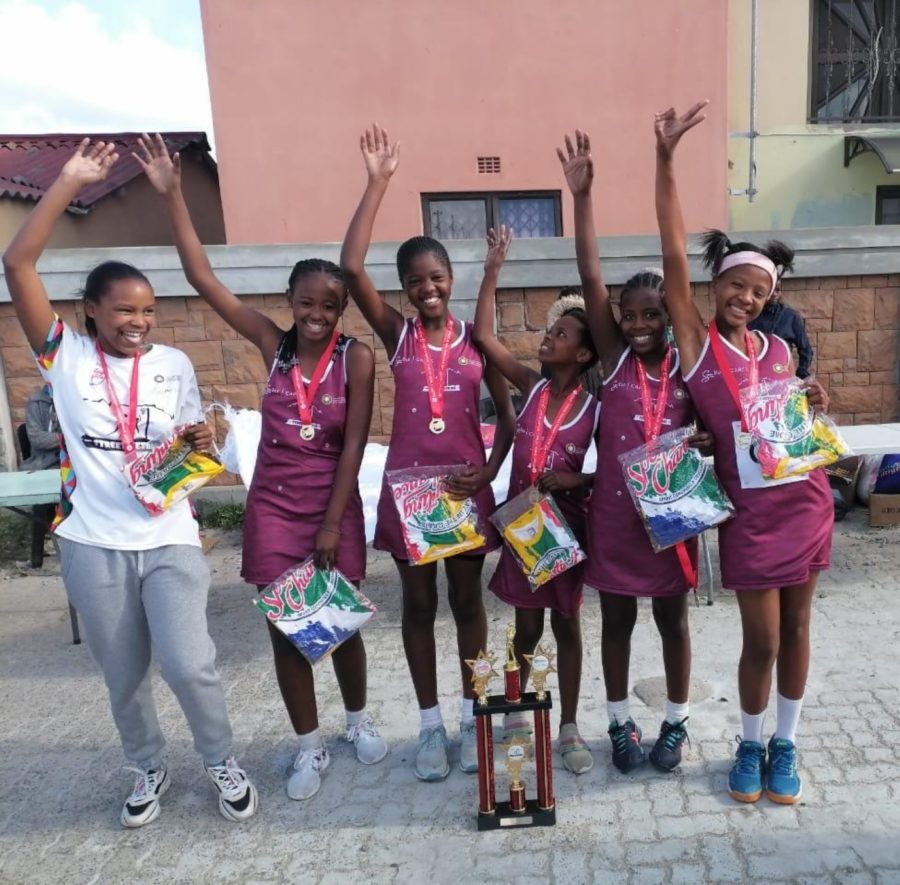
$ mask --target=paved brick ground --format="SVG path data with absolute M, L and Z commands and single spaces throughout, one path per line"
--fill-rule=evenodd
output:
M 293 803 L 283 793 L 284 770 L 292 758 L 293 742 L 274 681 L 264 629 L 237 574 L 239 553 L 233 536 L 224 535 L 210 555 L 215 573 L 209 616 L 235 725 L 238 754 L 261 790 L 261 812 L 245 826 L 230 824 L 220 817 L 177 706 L 163 684 L 158 691 L 161 718 L 169 736 L 172 782 L 159 821 L 138 832 L 119 828 L 118 807 L 131 785 L 106 705 L 104 689 L 85 647 L 69 645 L 65 603 L 59 579 L 52 574 L 26 577 L 7 570 L 0 579 L 0 879 L 3 883 L 238 882 L 593 882 L 636 883 L 746 881 L 821 883 L 900 883 L 900 530 L 871 530 L 858 511 L 837 528 L 833 571 L 824 577 L 815 603 L 813 665 L 800 736 L 805 796 L 797 807 L 736 805 L 724 791 L 738 721 L 735 684 L 740 622 L 732 595 L 692 610 L 697 690 L 691 717 L 692 746 L 679 773 L 666 777 L 647 769 L 623 778 L 609 764 L 598 656 L 599 607 L 592 597 L 585 606 L 586 664 L 580 724 L 596 753 L 596 767 L 578 780 L 555 763 L 559 824 L 552 829 L 479 834 L 475 829 L 476 782 L 456 769 L 441 785 L 419 784 L 410 769 L 418 718 L 400 644 L 396 585 L 391 562 L 375 554 L 367 589 L 382 611 L 366 633 L 370 666 L 370 704 L 392 749 L 382 764 L 364 768 L 340 738 L 342 718 L 335 680 L 327 664 L 319 675 L 319 704 L 334 758 L 319 795 L 307 803 Z M 634 713 L 651 741 L 659 724 L 660 651 L 647 606 L 642 606 L 633 649 Z M 440 682 L 446 717 L 455 736 L 457 674 L 450 617 L 445 604 L 439 614 Z M 508 612 L 491 598 L 487 601 L 494 647 L 501 650 Z

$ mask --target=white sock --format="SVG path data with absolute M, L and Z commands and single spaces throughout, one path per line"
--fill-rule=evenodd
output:
M 677 724 L 681 722 L 689 716 L 689 702 L 679 703 L 673 702 L 667 698 L 666 703 L 666 707 L 665 720 L 671 724 Z
M 345 709 L 346 724 L 348 728 L 359 725 L 362 722 L 366 715 L 366 711 L 364 707 L 363 709 L 353 712 Z
M 430 708 L 420 709 L 420 720 L 422 729 L 429 729 L 438 727 L 443 725 L 443 721 L 439 704 Z
M 780 739 L 784 739 L 794 743 L 803 701 L 802 697 L 795 700 L 786 698 L 777 692 L 777 702 L 776 725 L 774 736 Z
M 474 721 L 473 705 L 474 707 L 474 699 L 467 698 L 463 697 L 461 703 L 461 722 L 464 724 Z
M 741 711 L 742 733 L 742 740 L 747 741 L 751 741 L 762 744 L 763 740 L 762 735 L 766 713 L 751 714 Z
M 610 725 L 619 724 L 624 724 L 630 717 L 630 703 L 627 697 L 625 699 L 617 701 L 607 701 L 607 708 Z
M 298 743 L 301 751 L 308 750 L 315 750 L 323 747 L 323 742 L 319 728 L 307 733 L 298 735 Z

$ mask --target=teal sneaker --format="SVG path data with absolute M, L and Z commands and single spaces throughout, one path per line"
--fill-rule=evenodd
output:
M 735 800 L 749 803 L 756 802 L 762 795 L 765 771 L 766 750 L 760 743 L 742 740 L 738 735 L 736 739 L 738 743 L 735 761 L 729 774 L 729 793 Z
M 462 771 L 466 773 L 473 773 L 478 771 L 478 756 L 476 726 L 475 719 L 460 724 L 460 747 L 459 766 Z
M 780 739 L 773 736 L 770 740 L 768 746 L 768 759 L 766 793 L 768 798 L 772 801 L 781 804 L 794 804 L 799 800 L 801 793 L 801 781 L 797 772 L 797 751 L 794 743 L 785 739 Z
M 433 728 L 422 729 L 419 734 L 419 740 L 414 769 L 416 777 L 424 781 L 439 781 L 444 779 L 448 776 L 450 769 L 447 753 L 448 741 L 445 727 L 441 725 Z

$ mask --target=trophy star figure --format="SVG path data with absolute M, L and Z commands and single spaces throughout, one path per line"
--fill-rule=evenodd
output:
M 546 694 L 546 681 L 550 673 L 557 672 L 554 664 L 556 653 L 540 643 L 532 655 L 524 654 L 524 658 L 531 666 L 531 679 L 538 700 L 543 700 Z
M 496 656 L 492 653 L 481 650 L 475 659 L 466 659 L 465 664 L 473 671 L 471 681 L 477 697 L 477 703 L 482 706 L 487 705 L 487 688 L 491 679 L 499 677 L 499 673 L 495 670 Z

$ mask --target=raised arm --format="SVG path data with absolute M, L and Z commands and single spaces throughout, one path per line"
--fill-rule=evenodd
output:
M 283 333 L 273 321 L 263 314 L 248 307 L 217 278 L 194 227 L 181 189 L 181 161 L 178 153 L 170 157 L 164 141 L 158 133 L 151 139 L 146 133 L 139 141 L 139 152 L 131 154 L 142 167 L 154 189 L 163 197 L 175 239 L 175 243 L 185 275 L 189 283 L 198 293 L 235 331 L 258 347 L 267 363 L 273 358 Z
M 679 352 L 682 371 L 687 372 L 693 368 L 699 358 L 706 335 L 706 327 L 691 295 L 686 232 L 676 186 L 674 167 L 674 151 L 683 134 L 704 120 L 707 116 L 701 112 L 708 102 L 702 100 L 679 118 L 673 108 L 656 115 L 655 124 L 656 146 L 656 178 L 655 193 L 656 209 L 661 241 L 665 284 L 665 299 Z
M 6 280 L 15 312 L 32 349 L 36 352 L 41 350 L 51 326 L 54 313 L 36 267 L 37 261 L 45 249 L 57 221 L 70 203 L 84 187 L 104 180 L 118 157 L 113 143 L 106 144 L 102 142 L 92 145 L 86 137 L 64 166 L 57 178 L 28 217 L 4 253 L 3 262 Z
M 487 235 L 488 248 L 484 269 L 484 275 L 479 291 L 473 327 L 473 339 L 488 361 L 511 383 L 526 395 L 539 380 L 541 376 L 515 358 L 499 340 L 494 331 L 496 289 L 500 271 L 505 260 L 512 238 L 512 230 L 502 226 L 498 235 L 492 228 Z
M 399 162 L 399 142 L 390 145 L 386 131 L 376 123 L 360 137 L 360 146 L 368 176 L 367 186 L 345 236 L 341 253 L 340 264 L 351 295 L 369 324 L 384 344 L 389 356 L 394 354 L 404 323 L 403 316 L 384 301 L 365 270 L 365 259 L 370 243 L 375 219 L 390 180 Z
M 612 309 L 608 289 L 603 282 L 594 223 L 591 193 L 594 170 L 588 133 L 576 130 L 574 147 L 570 136 L 565 136 L 566 151 L 557 148 L 557 154 L 574 201 L 576 259 L 591 333 L 599 352 L 605 377 L 611 374 L 626 346 Z

